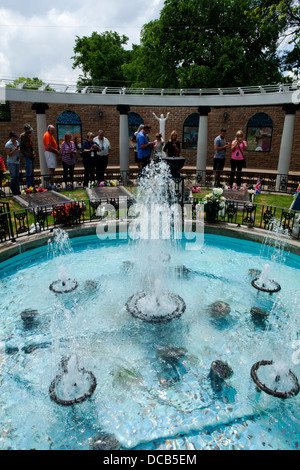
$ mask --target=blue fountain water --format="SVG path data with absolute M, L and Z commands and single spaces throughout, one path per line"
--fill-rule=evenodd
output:
M 281 292 L 272 295 L 256 291 L 250 284 L 249 270 L 262 267 L 263 261 L 259 254 L 259 245 L 211 235 L 206 237 L 204 246 L 198 251 L 186 251 L 183 242 L 180 250 L 170 250 L 167 269 L 173 273 L 168 287 L 185 299 L 186 310 L 183 316 L 167 324 L 150 324 L 134 318 L 127 312 L 125 305 L 131 293 L 139 290 L 135 265 L 136 247 L 131 243 L 114 241 L 104 242 L 93 236 L 74 240 L 71 253 L 51 259 L 39 249 L 15 258 L 13 270 L 11 261 L 3 262 L 0 289 L 2 313 L 0 322 L 1 340 L 1 425 L 2 433 L 1 448 L 28 449 L 88 448 L 89 439 L 101 431 L 114 435 L 126 449 L 161 439 L 194 434 L 205 436 L 215 428 L 235 426 L 241 421 L 256 415 L 257 436 L 266 432 L 260 424 L 268 414 L 276 424 L 279 434 L 292 418 L 293 430 L 288 440 L 284 437 L 274 444 L 287 448 L 294 448 L 299 437 L 299 397 L 293 398 L 283 404 L 273 397 L 257 392 L 250 375 L 251 365 L 263 359 L 285 362 L 299 377 L 300 366 L 292 362 L 293 344 L 299 330 L 298 302 L 299 298 L 299 259 L 290 255 L 287 263 L 273 273 L 281 287 Z M 61 358 L 76 352 L 81 366 L 91 370 L 97 378 L 97 388 L 90 399 L 69 409 L 61 407 L 49 399 L 49 385 L 57 373 Z M 211 362 L 217 359 L 225 360 L 234 371 L 221 393 L 215 393 L 208 378 Z M 57 276 L 62 262 L 68 275 L 77 277 L 78 289 L 64 295 L 51 293 L 49 286 Z M 266 328 L 259 328 L 252 322 L 250 310 L 255 305 L 271 311 Z M 230 313 L 223 321 L 212 317 L 208 308 L 218 299 L 230 304 Z M 25 327 L 19 314 L 26 308 L 38 309 L 33 326 Z
M 249 372 L 253 364 L 261 360 L 272 360 L 275 367 L 260 371 L 261 377 L 272 389 L 279 370 L 282 378 L 280 387 L 290 389 L 288 369 L 300 378 L 300 350 L 299 285 L 300 257 L 290 254 L 274 263 L 267 253 L 262 253 L 260 244 L 212 235 L 196 238 L 193 247 L 184 238 L 170 241 L 155 240 L 155 249 L 148 239 L 138 243 L 128 237 L 112 238 L 90 236 L 69 240 L 65 232 L 59 230 L 50 241 L 48 248 L 31 250 L 1 264 L 0 279 L 1 314 L 0 321 L 0 367 L 1 371 L 0 424 L 2 432 L 0 449 L 88 449 L 91 441 L 101 433 L 114 436 L 123 448 L 149 449 L 238 448 L 260 449 L 267 448 L 296 449 L 300 438 L 299 415 L 299 395 L 284 401 L 257 390 Z M 149 323 L 131 315 L 126 307 L 129 297 L 142 291 L 149 296 L 148 310 L 155 309 L 150 303 L 153 290 L 160 305 L 160 292 L 174 293 L 184 300 L 186 308 L 181 316 L 166 323 Z M 62 381 L 64 390 L 56 389 L 67 399 L 78 387 L 81 396 L 90 385 L 81 382 L 80 371 L 92 371 L 98 384 L 90 398 L 72 406 L 61 406 L 49 398 L 49 386 L 60 372 L 63 358 L 69 358 L 68 376 Z M 265 264 L 272 261 L 272 278 L 281 285 L 281 291 L 271 294 L 256 290 L 251 284 L 254 270 L 262 271 Z M 234 372 L 216 388 L 210 376 L 211 363 L 223 360 Z M 55 293 L 49 289 L 51 283 L 60 278 L 77 280 L 78 287 L 67 293 Z M 268 312 L 268 318 L 260 323 L 254 322 L 250 310 L 256 307 Z M 20 313 L 27 309 L 38 311 L 28 321 L 22 320 Z M 216 312 L 216 301 L 225 306 L 226 316 Z

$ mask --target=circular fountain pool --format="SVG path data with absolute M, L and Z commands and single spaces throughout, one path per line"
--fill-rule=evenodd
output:
M 53 250 L 38 248 L 0 264 L 0 359 L 1 381 L 0 407 L 1 449 L 88 449 L 91 442 L 101 435 L 111 436 L 124 449 L 177 449 L 260 449 L 269 448 L 296 449 L 300 438 L 299 394 L 283 401 L 258 389 L 251 377 L 251 367 L 259 361 L 272 361 L 275 369 L 261 368 L 257 371 L 259 380 L 272 390 L 279 370 L 290 371 L 300 378 L 299 257 L 289 254 L 283 262 L 271 264 L 272 278 L 281 285 L 281 291 L 271 294 L 255 289 L 251 284 L 257 270 L 261 271 L 265 263 L 260 244 L 207 234 L 203 244 L 201 239 L 191 244 L 181 240 L 163 245 L 164 257 L 153 279 L 145 265 L 149 253 L 144 249 L 142 258 L 132 240 L 105 240 L 95 236 L 82 237 L 68 242 L 68 249 L 53 256 Z M 167 322 L 148 322 L 131 315 L 126 308 L 128 299 L 149 290 L 174 293 L 184 301 L 185 308 L 181 315 Z M 88 371 L 97 383 L 89 396 L 90 380 L 79 394 L 88 398 L 71 406 L 61 406 L 49 396 L 49 387 L 61 373 L 60 363 L 64 357 L 76 357 L 79 371 Z M 67 279 L 74 279 L 79 285 L 71 292 L 57 294 L 48 288 L 58 278 L 62 265 Z M 211 378 L 210 367 L 220 361 L 233 372 L 219 379 L 217 386 Z M 260 309 L 268 313 L 263 323 L 253 321 L 252 309 Z M 215 315 L 211 305 L 226 304 L 226 315 Z M 279 386 L 283 392 L 292 387 L 283 371 Z M 21 314 L 27 309 L 35 311 L 34 318 L 27 322 Z M 68 400 L 68 391 L 62 391 L 63 399 Z

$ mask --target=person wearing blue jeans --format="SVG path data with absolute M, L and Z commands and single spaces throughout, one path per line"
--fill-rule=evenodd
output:
M 34 186 L 34 160 L 35 156 L 34 152 L 31 138 L 31 134 L 33 129 L 29 124 L 24 124 L 24 133 L 21 134 L 19 138 L 20 144 L 20 154 L 24 157 L 25 165 L 25 170 L 26 182 L 27 188 Z
M 19 143 L 17 140 L 17 134 L 14 132 L 10 132 L 9 135 L 10 139 L 5 145 L 7 156 L 7 167 L 10 173 L 11 182 L 10 184 L 13 195 L 20 195 L 19 178 L 20 165 L 19 148 Z

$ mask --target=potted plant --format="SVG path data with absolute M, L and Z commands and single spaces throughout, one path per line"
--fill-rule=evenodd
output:
M 225 207 L 226 198 L 222 196 L 223 192 L 223 188 L 214 188 L 212 192 L 208 194 L 204 197 L 204 207 L 206 214 L 206 220 L 211 222 L 215 221 L 220 211 L 222 211 Z

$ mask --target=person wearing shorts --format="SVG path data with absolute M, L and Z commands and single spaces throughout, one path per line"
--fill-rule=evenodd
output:
M 49 125 L 47 130 L 43 137 L 43 141 L 45 152 L 45 157 L 47 165 L 49 170 L 50 178 L 50 185 L 53 190 L 54 188 L 54 173 L 57 166 L 57 156 L 61 153 L 59 153 L 57 144 L 54 137 L 55 128 L 51 125 Z

